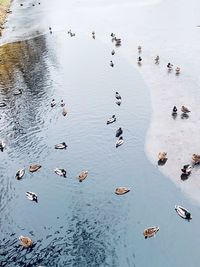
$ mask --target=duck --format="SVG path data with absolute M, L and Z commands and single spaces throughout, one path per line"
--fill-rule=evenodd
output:
M 122 101 L 120 100 L 122 99 L 120 99 L 116 101 L 116 103 L 119 107 L 120 106 Z
M 192 157 L 192 161 L 195 163 L 193 164 L 197 164 L 200 163 L 200 155 L 196 154 L 193 154 Z
M 79 181 L 80 182 L 81 182 L 86 179 L 88 175 L 88 171 L 84 170 L 82 171 L 81 172 L 78 177 Z
M 119 195 L 123 195 L 131 191 L 130 190 L 130 189 L 126 187 L 118 187 L 117 189 L 116 187 L 115 194 Z
M 55 99 L 52 99 L 51 104 L 52 109 L 56 104 Z
M 63 107 L 65 106 L 64 100 L 62 98 L 60 106 Z
M 142 59 L 139 55 L 138 60 L 138 65 L 141 65 L 142 63 Z
M 32 164 L 31 166 L 30 164 L 29 171 L 31 172 L 35 172 L 39 170 L 42 166 L 38 164 Z
M 25 248 L 28 248 L 32 246 L 33 244 L 32 240 L 28 237 L 24 236 L 20 236 L 19 238 L 20 242 L 20 245 Z
M 168 159 L 167 156 L 167 152 L 159 152 L 158 156 L 158 160 L 162 162 L 166 161 Z
M 107 124 L 110 124 L 116 121 L 116 118 L 114 114 L 112 117 L 107 120 Z
M 185 164 L 181 170 L 183 174 L 189 176 L 190 175 L 192 170 L 192 166 L 189 164 L 186 165 Z
M 7 106 L 5 102 L 0 102 L 0 107 L 4 107 Z
M 53 171 L 58 175 L 61 176 L 66 177 L 67 171 L 65 169 L 61 169 L 57 168 Z
M 121 97 L 119 93 L 117 91 L 115 95 L 116 99 L 120 100 L 119 99 L 121 100 Z
M 38 200 L 37 195 L 33 192 L 27 191 L 26 194 L 27 198 L 32 201 L 35 201 L 37 204 Z
M 158 64 L 159 62 L 159 60 L 160 58 L 158 54 L 155 59 L 155 64 Z
M 142 46 L 139 45 L 138 47 L 138 51 L 140 54 L 142 50 Z
M 115 55 L 115 51 L 113 50 L 112 49 L 111 55 Z
M 153 226 L 155 227 L 150 227 L 144 230 L 143 234 L 145 238 L 145 239 L 155 236 L 155 234 L 159 231 L 159 227 L 157 226 Z
M 172 70 L 173 64 L 169 63 L 167 65 L 168 70 Z
M 174 70 L 176 71 L 176 75 L 179 75 L 180 73 L 180 67 L 178 67 Z
M 186 209 L 178 205 L 175 205 L 175 210 L 179 216 L 183 218 L 183 219 L 190 220 L 192 219 L 192 216 L 190 212 Z
M 95 39 L 95 32 L 92 32 L 92 38 Z
M 117 148 L 123 144 L 124 142 L 123 137 L 121 135 L 118 140 L 116 142 L 116 148 Z
M 67 148 L 67 144 L 64 142 L 60 143 L 55 145 L 55 149 L 66 149 Z
M 114 38 L 115 36 L 115 34 L 113 33 L 111 33 L 111 37 Z
M 63 108 L 62 113 L 63 116 L 66 116 L 67 114 L 67 109 L 65 108 Z
M 12 94 L 14 95 L 15 96 L 22 94 L 22 89 L 20 89 Z
M 172 111 L 172 115 L 174 113 L 177 113 L 177 108 L 178 107 L 174 106 Z
M 187 107 L 183 106 L 182 105 L 181 110 L 183 113 L 187 113 L 191 112 Z
M 0 150 L 3 152 L 5 148 L 5 146 L 6 146 L 4 141 L 2 139 L 0 142 Z
M 15 176 L 17 180 L 18 180 L 22 179 L 23 175 L 24 177 L 25 171 L 24 169 L 21 169 L 17 171 L 16 176 Z
M 121 127 L 116 131 L 116 137 L 118 137 L 123 134 L 123 131 Z
M 111 60 L 110 62 L 110 66 L 113 67 L 114 67 L 114 64 Z

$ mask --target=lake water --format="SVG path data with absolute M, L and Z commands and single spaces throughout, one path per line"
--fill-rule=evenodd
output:
M 0 186 L 0 254 L 1 266 L 130 266 L 145 267 L 198 266 L 200 241 L 199 236 L 199 208 L 191 203 L 174 184 L 159 172 L 147 159 L 144 150 L 145 138 L 151 117 L 151 107 L 149 90 L 139 74 L 124 57 L 119 48 L 112 58 L 110 47 L 81 33 L 71 39 L 65 31 L 61 31 L 45 34 L 31 39 L 5 45 L 0 48 L 0 101 L 4 101 L 8 106 L 0 109 L 0 137 L 5 140 L 7 146 L 4 152 L 0 154 L 1 181 Z M 174 210 L 174 204 L 184 205 L 192 212 L 193 220 L 189 223 L 178 217 Z M 143 229 L 153 225 L 160 226 L 160 231 L 155 238 L 144 240 Z M 21 250 L 18 239 L 20 235 L 30 236 L 34 243 L 33 249 Z M 115 133 L 119 126 L 123 128 L 124 144 L 116 150 L 115 146 Z M 130 192 L 123 196 L 115 196 L 114 191 L 117 186 L 126 186 L 131 188 Z M 37 192 L 39 203 L 34 203 L 26 199 L 25 191 Z M 83 168 L 89 171 L 88 178 L 82 183 L 78 183 L 77 176 Z M 57 167 L 67 169 L 67 179 L 57 176 L 53 170 Z M 39 163 L 43 167 L 37 172 L 32 174 L 27 170 L 31 163 Z M 19 168 L 26 168 L 26 173 L 22 180 L 16 181 L 15 174 Z M 64 141 L 68 144 L 67 150 L 56 151 L 54 145 Z M 59 104 L 63 98 L 68 112 L 66 117 L 62 117 L 62 109 Z M 115 105 L 116 90 L 122 95 L 122 106 Z M 115 113 L 117 122 L 106 126 L 106 120 Z M 51 98 L 56 98 L 57 104 L 54 108 L 50 107 Z M 22 89 L 23 94 L 18 96 L 12 94 L 18 89 Z M 109 66 L 110 59 L 115 63 L 114 69 Z

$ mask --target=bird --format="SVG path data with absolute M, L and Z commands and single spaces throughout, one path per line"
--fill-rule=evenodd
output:
M 65 106 L 65 104 L 63 100 L 61 100 L 61 102 L 60 106 L 63 107 Z
M 139 55 L 138 60 L 138 64 L 141 64 L 142 60 L 142 59 Z
M 65 169 L 61 169 L 57 168 L 53 171 L 58 175 L 61 176 L 66 177 L 67 171 Z
M 110 66 L 113 67 L 114 67 L 114 64 L 111 60 L 110 62 Z
M 162 162 L 166 161 L 168 159 L 167 156 L 167 152 L 159 152 L 158 156 L 158 160 Z
M 20 245 L 25 248 L 28 248 L 32 246 L 33 244 L 32 240 L 28 237 L 24 236 L 20 236 L 19 238 L 20 242 Z
M 119 93 L 117 91 L 115 95 L 116 99 L 121 100 L 121 97 Z
M 138 52 L 141 53 L 142 51 L 142 46 L 139 45 L 138 48 Z
M 118 137 L 123 134 L 123 131 L 121 127 L 116 131 L 116 137 Z
M 115 53 L 114 49 L 113 51 L 112 49 L 111 55 L 114 55 Z
M 31 172 L 35 172 L 41 168 L 42 166 L 38 164 L 32 164 L 34 165 L 30 165 L 29 170 Z
M 2 139 L 0 142 L 0 151 L 1 149 L 2 153 L 5 148 L 5 146 L 6 146 L 4 141 Z
M 197 164 L 200 163 L 200 155 L 196 154 L 193 154 L 192 157 L 192 161 L 195 163 L 193 164 Z
M 158 64 L 159 63 L 159 59 L 160 59 L 158 55 L 157 55 L 155 59 L 155 64 Z
M 181 110 L 183 113 L 187 113 L 191 112 L 187 107 L 183 106 L 182 105 Z
M 112 117 L 107 120 L 107 124 L 110 124 L 116 121 L 116 118 L 114 114 Z
M 120 195 L 122 195 L 127 193 L 131 190 L 129 188 L 125 187 L 118 187 L 117 189 L 116 187 L 115 194 Z
M 51 104 L 52 109 L 56 104 L 55 99 L 52 99 Z
M 124 142 L 123 137 L 121 135 L 118 140 L 116 142 L 116 148 L 117 148 L 123 144 Z
M 83 170 L 83 172 L 82 170 L 78 177 L 79 181 L 80 182 L 81 182 L 86 179 L 88 175 L 88 171 Z
M 7 106 L 5 102 L 0 102 L 0 107 L 4 107 Z
M 22 94 L 22 90 L 20 89 L 12 94 L 15 96 Z
M 116 103 L 119 107 L 120 106 L 122 101 L 120 100 L 122 99 L 120 99 L 116 101 Z
M 67 148 L 67 144 L 64 142 L 60 143 L 55 145 L 55 149 L 66 149 Z
M 63 116 L 66 116 L 67 114 L 67 109 L 65 108 L 63 108 L 62 113 Z
M 26 194 L 27 198 L 32 201 L 35 201 L 37 204 L 38 200 L 37 195 L 33 192 L 27 191 Z
M 17 171 L 16 176 L 15 176 L 17 180 L 19 180 L 24 176 L 25 172 L 25 170 L 23 169 L 21 169 Z
M 169 63 L 167 65 L 168 70 L 172 70 L 173 64 Z
M 174 106 L 172 112 L 173 113 L 177 113 L 177 108 L 178 107 Z
M 181 168 L 182 173 L 186 175 L 190 175 L 192 170 L 192 166 L 189 164 L 185 165 L 184 165 L 182 169 Z
M 95 39 L 95 32 L 93 30 L 92 34 L 92 38 Z
M 180 67 L 178 67 L 174 70 L 176 71 L 176 75 L 179 75 L 180 73 Z

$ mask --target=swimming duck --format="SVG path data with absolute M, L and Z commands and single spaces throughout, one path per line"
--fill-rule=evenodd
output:
M 121 97 L 119 93 L 117 91 L 115 95 L 116 99 L 120 100 L 119 99 L 121 100 Z
M 66 116 L 67 114 L 67 109 L 65 108 L 63 108 L 62 113 L 63 116 Z
M 187 113 L 191 112 L 187 107 L 183 106 L 182 105 L 181 110 L 183 113 Z
M 17 171 L 16 175 L 16 179 L 19 180 L 24 176 L 25 172 L 25 170 L 23 169 L 21 169 Z
M 177 108 L 178 107 L 174 106 L 172 112 L 173 113 L 177 113 Z
M 193 154 L 192 157 L 192 161 L 196 164 L 200 163 L 200 155 L 196 154 Z
M 55 99 L 52 99 L 51 105 L 52 109 L 56 104 Z
M 145 238 L 145 239 L 155 236 L 155 234 L 159 231 L 159 227 L 155 226 L 157 227 L 151 227 L 144 230 L 143 234 Z
M 139 55 L 138 60 L 138 65 L 141 65 L 142 63 L 142 59 Z
M 32 201 L 35 201 L 37 203 L 38 202 L 37 195 L 33 192 L 27 191 L 26 194 L 27 198 Z
M 122 101 L 120 100 L 122 99 L 120 99 L 116 101 L 116 103 L 119 107 L 120 106 Z
M 2 139 L 0 142 L 0 149 L 3 153 L 3 151 L 5 148 L 5 143 Z
M 168 158 L 167 157 L 167 153 L 165 152 L 159 152 L 158 156 L 158 160 L 163 162 L 167 160 Z
M 138 51 L 140 54 L 142 50 L 142 46 L 139 45 L 138 47 Z
M 41 168 L 42 166 L 38 164 L 32 164 L 34 165 L 30 165 L 29 170 L 31 172 L 35 172 Z
M 118 187 L 117 189 L 116 187 L 115 194 L 120 195 L 122 195 L 127 193 L 131 190 L 129 188 L 125 187 Z
M 22 94 L 22 90 L 20 89 L 14 93 L 12 94 L 15 96 Z
M 123 144 L 124 142 L 123 137 L 121 135 L 118 140 L 116 142 L 116 148 L 117 148 Z
M 184 165 L 182 169 L 181 168 L 182 173 L 186 175 L 190 175 L 192 170 L 192 166 L 189 164 L 185 165 Z
M 63 100 L 61 100 L 61 102 L 60 106 L 63 107 L 65 106 L 65 104 Z
M 21 236 L 19 238 L 20 242 L 20 246 L 21 244 L 24 248 L 28 248 L 31 247 L 33 243 L 31 239 L 29 237 Z
M 107 120 L 107 124 L 110 124 L 116 121 L 116 118 L 114 114 L 112 117 Z
M 6 105 L 6 103 L 5 102 L 1 102 L 0 105 L 0 107 L 5 107 Z
M 183 218 L 183 219 L 190 220 L 192 219 L 192 216 L 190 212 L 184 208 L 178 205 L 176 205 L 175 208 L 175 210 L 179 216 Z
M 168 70 L 172 70 L 173 64 L 169 63 L 167 65 Z
M 174 70 L 176 71 L 176 75 L 179 75 L 180 73 L 180 67 L 178 67 Z
M 81 182 L 86 179 L 87 175 L 88 175 L 88 171 L 82 170 L 84 171 L 80 171 L 82 172 L 80 173 L 78 178 L 79 180 L 79 182 Z
M 114 55 L 115 53 L 114 49 L 113 51 L 112 49 L 111 55 Z
M 67 147 L 66 143 L 64 142 L 60 143 L 55 145 L 55 149 L 66 149 Z
M 111 37 L 114 38 L 115 36 L 115 34 L 113 33 L 111 33 Z
M 116 131 L 116 137 L 118 137 L 123 134 L 123 131 L 121 127 Z
M 158 64 L 159 63 L 159 59 L 160 59 L 158 55 L 157 55 L 155 59 L 155 64 Z
M 65 169 L 61 169 L 57 168 L 53 171 L 58 175 L 61 176 L 66 177 L 67 172 L 66 171 Z
M 92 38 L 95 39 L 95 32 L 92 32 Z
M 111 60 L 110 62 L 110 66 L 113 67 L 114 67 L 114 64 Z

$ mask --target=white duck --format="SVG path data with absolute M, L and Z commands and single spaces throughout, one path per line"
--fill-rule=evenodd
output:
M 124 143 L 123 137 L 121 135 L 118 140 L 116 142 L 116 148 L 120 146 Z
M 112 117 L 107 120 L 107 124 L 110 124 L 116 121 L 116 118 L 114 114 Z
M 57 168 L 53 171 L 58 175 L 61 176 L 66 177 L 67 172 L 66 171 L 65 169 L 61 169 Z
M 32 201 L 38 202 L 37 195 L 33 192 L 27 191 L 26 194 L 27 198 Z

